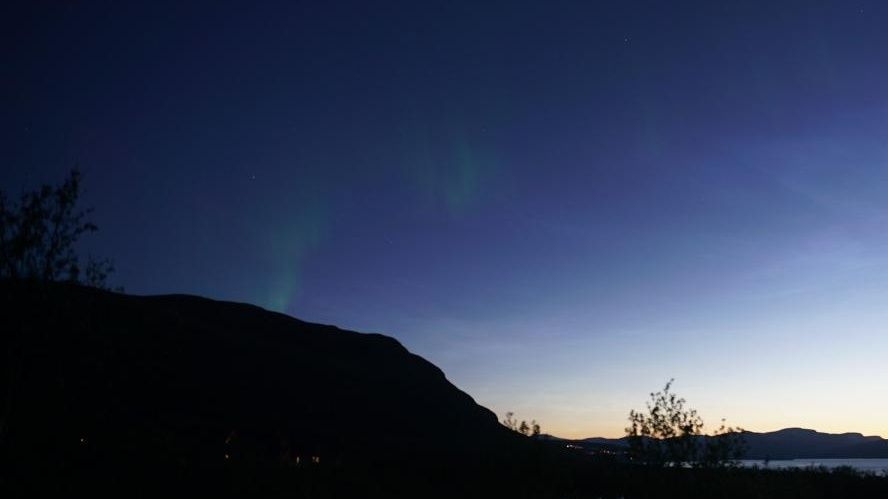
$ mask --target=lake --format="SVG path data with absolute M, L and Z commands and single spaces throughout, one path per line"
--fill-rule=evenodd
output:
M 816 467 L 823 466 L 830 469 L 842 466 L 849 466 L 859 471 L 876 473 L 885 476 L 888 469 L 888 459 L 795 459 L 793 460 L 770 460 L 767 467 L 772 468 L 797 468 Z M 741 460 L 742 466 L 757 466 L 761 468 L 765 468 L 765 462 L 761 460 Z

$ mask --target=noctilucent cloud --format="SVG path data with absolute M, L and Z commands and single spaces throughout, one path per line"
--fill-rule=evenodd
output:
M 619 436 L 629 412 L 674 376 L 676 390 L 712 424 L 721 419 L 757 432 L 791 426 L 888 436 L 888 121 L 888 5 L 883 2 L 507 2 L 290 2 L 272 5 L 225 2 L 34 2 L 2 9 L 2 115 L 0 135 L 1 187 L 11 193 L 61 179 L 75 163 L 84 171 L 85 203 L 94 207 L 100 232 L 84 243 L 83 251 L 115 258 L 114 282 L 137 294 L 185 292 L 257 304 L 315 322 L 388 334 L 441 367 L 455 384 L 500 415 L 510 410 L 561 437 Z

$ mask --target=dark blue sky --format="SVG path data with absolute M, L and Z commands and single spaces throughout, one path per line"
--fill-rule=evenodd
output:
M 118 266 L 114 280 L 136 294 L 183 292 L 254 303 L 313 321 L 390 334 L 443 368 L 451 380 L 494 410 L 542 420 L 545 430 L 564 435 L 620 434 L 628 409 L 642 405 L 645 394 L 676 376 L 676 388 L 713 421 L 721 417 L 751 429 L 797 426 L 888 434 L 888 426 L 869 415 L 888 412 L 885 364 L 888 285 L 888 28 L 888 5 L 883 2 L 277 2 L 259 6 L 246 2 L 34 2 L 2 7 L 1 188 L 13 191 L 60 179 L 76 163 L 85 172 L 86 201 L 102 231 L 84 243 L 84 251 L 111 256 Z

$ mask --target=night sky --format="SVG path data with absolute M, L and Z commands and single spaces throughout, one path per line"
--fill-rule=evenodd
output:
M 674 376 L 674 388 L 712 424 L 721 418 L 757 432 L 791 426 L 888 435 L 888 63 L 888 3 L 879 1 L 793 2 L 278 2 L 131 2 L 37 1 L 1 7 L 0 188 L 12 192 L 59 180 L 77 163 L 84 173 L 84 203 L 94 207 L 99 232 L 83 241 L 82 252 L 114 258 L 118 270 L 111 280 L 135 294 L 190 293 L 257 304 L 307 320 L 390 335 L 443 369 L 451 381 L 500 415 L 510 410 L 561 437 L 620 436 L 628 413 Z

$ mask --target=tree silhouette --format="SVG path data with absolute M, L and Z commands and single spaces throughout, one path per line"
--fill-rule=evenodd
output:
M 75 282 L 104 288 L 107 277 L 114 270 L 110 260 L 88 258 L 83 263 L 75 250 L 76 243 L 82 235 L 99 230 L 88 218 L 92 210 L 77 207 L 80 194 L 81 173 L 75 168 L 59 186 L 44 185 L 33 191 L 23 193 L 17 202 L 10 202 L 5 193 L 0 190 L 0 278 L 46 282 L 57 281 Z
M 629 444 L 629 454 L 634 461 L 653 466 L 721 466 L 733 464 L 744 452 L 742 429 L 722 426 L 711 436 L 707 436 L 702 433 L 703 421 L 695 409 L 686 408 L 686 400 L 671 392 L 671 386 L 674 380 L 670 380 L 660 392 L 650 394 L 651 399 L 647 404 L 647 412 L 630 411 L 629 418 L 630 426 L 626 428 Z
M 503 420 L 502 424 L 512 431 L 518 431 L 518 424 L 514 417 L 514 412 L 507 412 Z
M 539 424 L 534 420 L 532 420 L 529 425 L 525 420 L 521 420 L 520 423 L 514 417 L 514 412 L 507 412 L 502 422 L 502 424 L 511 430 L 526 436 L 536 437 L 540 435 L 541 429 Z

